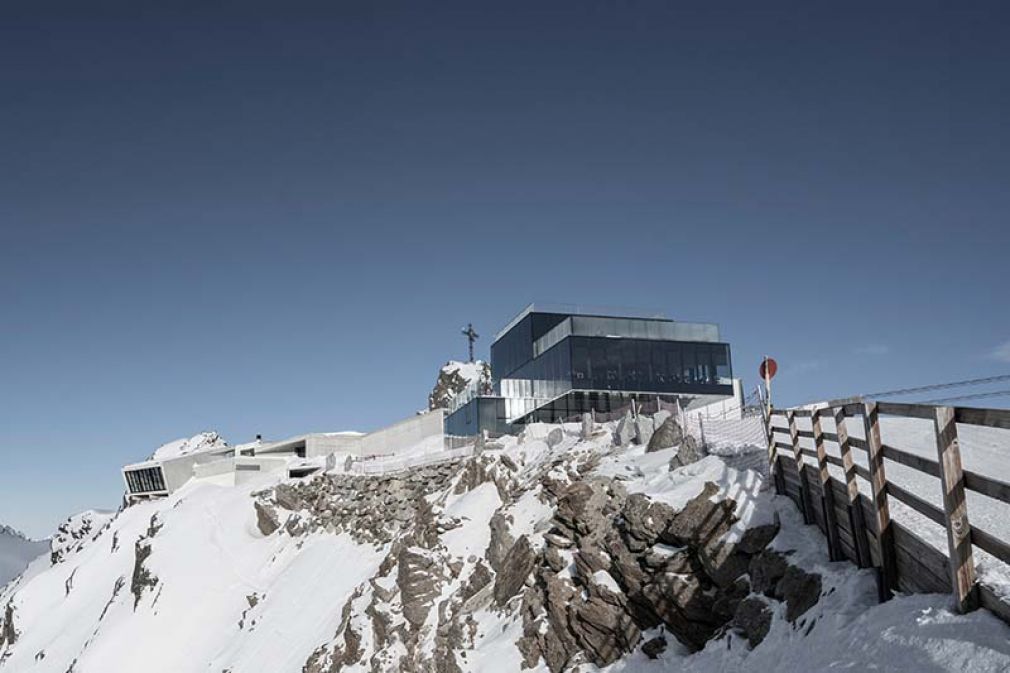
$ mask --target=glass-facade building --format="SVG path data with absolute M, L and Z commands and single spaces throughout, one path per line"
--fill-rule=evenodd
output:
M 446 423 L 446 434 L 468 436 L 484 430 L 499 435 L 529 421 L 554 421 L 570 418 L 592 410 L 605 413 L 623 406 L 633 399 L 719 397 L 733 395 L 730 344 L 720 341 L 718 328 L 715 324 L 682 322 L 654 316 L 607 315 L 569 310 L 541 310 L 531 305 L 516 317 L 498 335 L 491 346 L 491 364 L 495 396 L 465 396 L 456 408 L 451 408 Z

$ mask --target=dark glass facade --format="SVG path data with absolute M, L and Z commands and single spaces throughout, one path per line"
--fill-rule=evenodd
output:
M 608 412 L 627 406 L 633 400 L 702 396 L 729 396 L 733 394 L 731 357 L 729 344 L 719 341 L 717 325 L 678 322 L 655 318 L 632 318 L 533 312 L 525 314 L 491 345 L 491 364 L 497 398 L 477 398 L 447 417 L 446 434 L 469 436 L 482 431 L 509 432 L 510 424 L 570 418 L 589 411 Z
M 467 437 L 476 435 L 485 429 L 492 437 L 511 433 L 513 428 L 506 418 L 506 409 L 504 399 L 499 397 L 476 397 L 445 418 L 444 433 L 451 436 Z
M 729 345 L 725 343 L 704 343 L 630 339 L 617 339 L 573 336 L 566 339 L 571 349 L 571 372 L 572 388 L 587 390 L 609 390 L 665 393 L 732 394 L 730 381 L 732 376 Z
M 130 493 L 136 494 L 165 491 L 166 488 L 162 471 L 160 467 L 152 467 L 138 469 L 125 472 L 126 479 Z
M 546 313 L 532 313 L 526 316 L 491 345 L 492 373 L 496 380 L 502 379 L 534 358 L 533 343 L 569 316 L 564 314 Z

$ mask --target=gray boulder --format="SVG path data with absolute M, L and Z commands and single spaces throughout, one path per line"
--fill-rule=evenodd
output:
M 257 527 L 264 536 L 269 536 L 279 529 L 281 525 L 277 512 L 274 508 L 258 500 L 253 502 L 257 518 Z
M 500 569 L 502 561 L 515 542 L 509 531 L 511 521 L 500 511 L 496 511 L 492 516 L 489 522 L 490 534 L 490 541 L 485 556 L 492 568 L 496 571 Z
M 559 497 L 555 518 L 567 528 L 583 535 L 601 527 L 604 522 L 603 512 L 609 501 L 605 484 L 598 481 L 577 481 L 566 487 Z
M 593 434 L 595 429 L 595 425 L 592 413 L 583 413 L 581 421 L 581 439 L 589 439 Z
M 666 504 L 654 501 L 644 494 L 632 494 L 627 498 L 622 509 L 622 521 L 624 533 L 647 546 L 653 545 L 658 539 L 660 535 L 668 526 L 675 514 L 674 510 Z
M 761 643 L 770 629 L 772 618 L 772 612 L 766 600 L 758 596 L 750 596 L 741 601 L 733 618 L 732 625 L 736 630 L 746 637 L 751 648 L 755 647 Z
M 503 607 L 513 596 L 517 595 L 524 585 L 528 576 L 535 568 L 537 556 L 532 547 L 527 536 L 523 535 L 516 542 L 508 552 L 501 564 L 496 580 L 493 593 L 496 604 Z
M 658 636 L 643 643 L 642 648 L 642 652 L 650 659 L 655 659 L 667 649 L 667 640 L 662 636 Z
M 647 452 L 653 452 L 675 447 L 679 446 L 683 440 L 684 434 L 680 424 L 671 416 L 666 419 L 662 424 L 658 426 L 648 442 L 647 448 Z
M 820 575 L 808 573 L 794 566 L 789 565 L 777 586 L 776 592 L 786 603 L 786 619 L 792 623 L 810 609 L 819 600 L 822 584 Z
M 641 632 L 621 606 L 594 595 L 584 602 L 573 604 L 570 609 L 569 626 L 591 661 L 598 666 L 606 666 L 618 660 L 624 653 L 629 652 L 636 646 L 641 637 Z
M 784 575 L 788 565 L 784 557 L 779 553 L 769 550 L 764 550 L 752 558 L 749 565 L 749 573 L 751 581 L 752 590 L 770 597 L 774 597 L 777 585 Z
M 632 417 L 630 411 L 626 415 L 619 420 L 614 433 L 614 444 L 618 446 L 628 446 L 635 435 Z
M 696 462 L 707 455 L 707 451 L 690 435 L 684 436 L 679 448 L 677 454 L 672 457 L 669 463 L 669 468 L 671 471 Z
M 735 505 L 731 500 L 712 500 L 719 490 L 715 482 L 707 482 L 700 494 L 688 502 L 682 510 L 676 513 L 661 536 L 662 541 L 672 544 L 679 545 L 690 544 L 696 547 L 707 541 L 721 538 L 737 520 L 734 513 Z
M 564 437 L 562 428 L 554 428 L 547 434 L 546 442 L 549 448 L 553 448 L 559 445 L 563 440 Z

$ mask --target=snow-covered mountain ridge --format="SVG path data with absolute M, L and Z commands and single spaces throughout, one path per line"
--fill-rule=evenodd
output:
M 268 476 L 241 488 L 194 481 L 171 496 L 68 525 L 60 554 L 35 560 L 22 577 L 0 591 L 0 671 L 73 673 L 143 671 L 285 672 L 582 670 L 719 671 L 770 668 L 794 672 L 844 668 L 901 671 L 1010 671 L 1010 629 L 984 611 L 961 616 L 947 610 L 947 596 L 904 596 L 878 606 L 872 572 L 827 560 L 823 538 L 802 522 L 792 503 L 766 489 L 759 473 L 730 469 L 720 456 L 705 456 L 663 421 L 646 445 L 633 443 L 627 424 L 529 426 L 522 436 L 486 443 L 475 456 L 375 477 L 331 471 L 317 477 L 279 482 Z
M 5 584 L 21 573 L 32 560 L 45 552 L 48 547 L 48 541 L 36 541 L 28 539 L 23 533 L 9 526 L 0 524 L 0 586 Z

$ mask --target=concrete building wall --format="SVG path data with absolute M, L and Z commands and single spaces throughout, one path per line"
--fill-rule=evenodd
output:
M 349 453 L 358 455 L 360 450 L 361 442 L 365 435 L 359 434 L 313 434 L 306 437 L 306 458 L 325 456 L 334 453 Z
M 364 457 L 397 453 L 413 446 L 430 437 L 443 434 L 444 420 L 444 411 L 436 410 L 427 413 L 416 415 L 387 427 L 364 436 L 359 439 L 357 455 Z
M 236 485 L 241 485 L 262 475 L 287 470 L 288 463 L 288 459 L 283 457 L 241 457 L 234 460 L 235 482 Z

